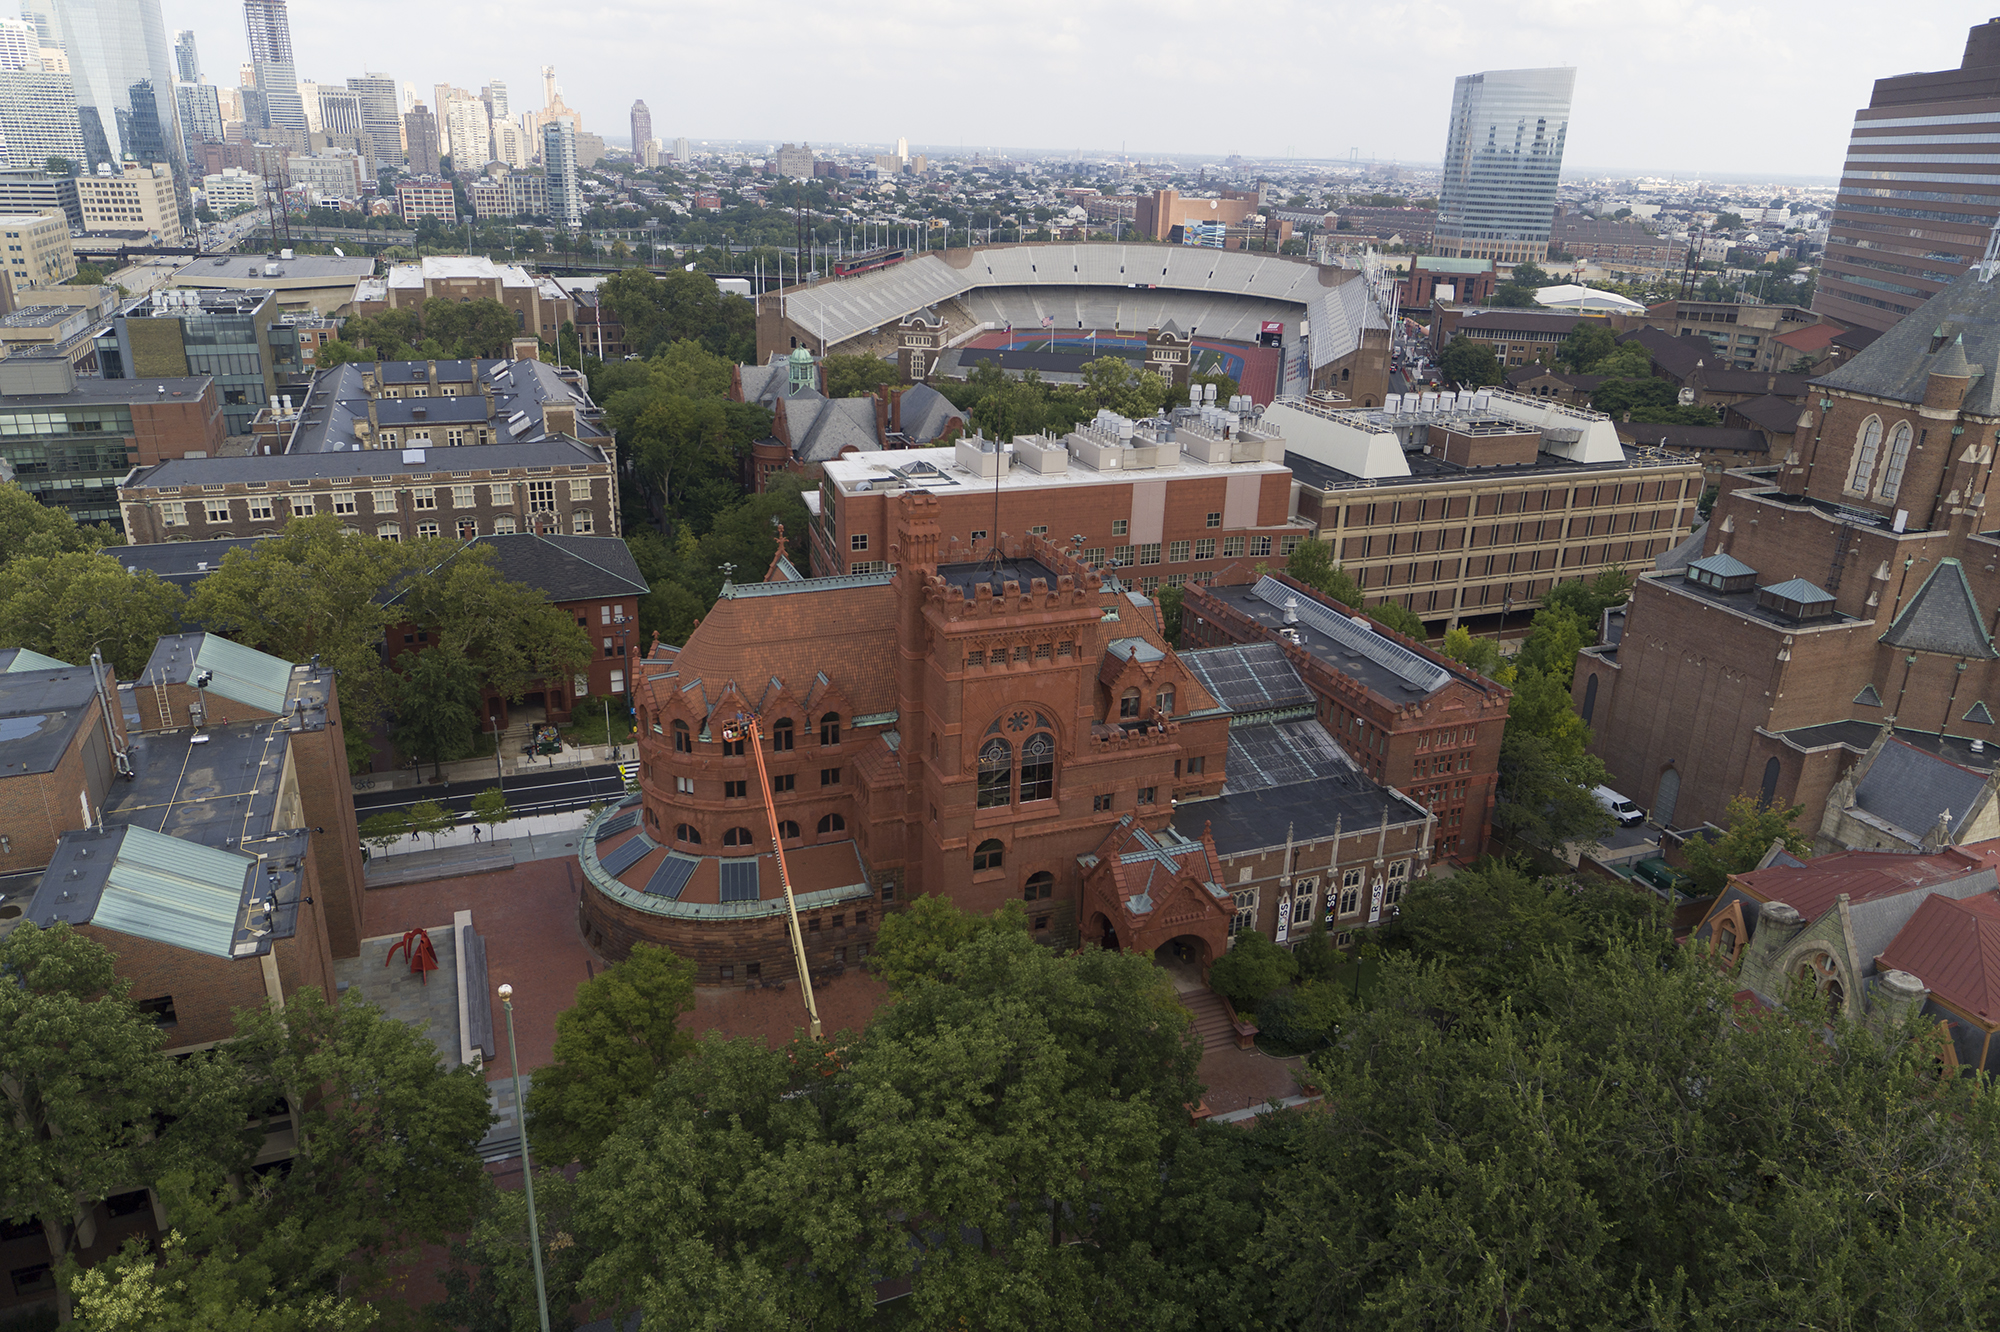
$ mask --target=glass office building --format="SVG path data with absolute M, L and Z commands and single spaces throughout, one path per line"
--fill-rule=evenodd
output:
M 1541 262 L 1546 259 L 1575 78 L 1574 67 L 1492 71 L 1459 77 L 1456 81 L 1434 232 L 1434 248 L 1441 257 L 1484 258 L 1506 263 Z
M 116 314 L 96 337 L 99 371 L 105 380 L 169 378 L 206 375 L 214 378 L 228 435 L 249 435 L 251 422 L 276 392 L 276 360 L 268 333 L 278 308 L 269 290 L 166 289 L 131 301 Z

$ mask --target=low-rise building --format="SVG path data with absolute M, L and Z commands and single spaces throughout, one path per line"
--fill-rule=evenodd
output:
M 1504 370 L 1539 363 L 1552 364 L 1563 341 L 1581 320 L 1589 316 L 1505 307 L 1475 308 L 1441 305 L 1435 311 L 1431 327 L 1434 356 L 1441 354 L 1453 337 L 1462 336 L 1491 346 Z
M 81 304 L 27 304 L 0 318 L 0 353 L 10 357 L 54 357 L 68 362 L 80 377 L 97 375 L 95 335 L 103 320 L 118 304 L 116 287 L 62 288 L 62 292 L 98 292 L 104 298 Z M 30 292 L 30 298 L 39 301 L 45 292 Z
M 414 223 L 423 217 L 433 217 L 455 222 L 458 216 L 454 192 L 450 182 L 431 177 L 398 180 L 396 187 L 399 214 L 407 222 Z
M 0 313 L 17 309 L 24 303 L 20 294 L 32 288 L 58 286 L 76 275 L 77 263 L 68 225 L 61 216 L 39 214 L 0 214 L 0 272 Z
M 138 379 L 79 378 L 69 360 L 60 355 L 11 356 L 0 362 L 0 455 L 19 485 L 44 504 L 63 509 L 80 522 L 121 523 L 116 486 L 133 468 L 185 456 L 204 456 L 220 451 L 227 433 L 214 379 L 206 376 Z
M 214 379 L 230 435 L 249 435 L 251 422 L 276 391 L 276 366 L 267 329 L 277 313 L 274 295 L 269 289 L 219 290 L 165 288 L 127 302 L 100 330 L 96 339 L 100 374 L 111 380 L 207 375 Z
M 1312 537 L 1331 543 L 1333 556 L 1375 604 L 1391 599 L 1442 630 L 1469 621 L 1504 630 L 1514 612 L 1534 609 L 1553 585 L 1617 568 L 1639 573 L 1690 534 L 1702 488 L 1702 462 L 1692 451 L 1624 446 L 1610 418 L 1541 398 L 1483 389 L 1477 393 L 1396 395 L 1389 406 L 1375 411 L 1341 410 L 1307 400 L 1281 398 L 1264 411 L 1259 424 L 1284 435 L 1284 462 L 1296 479 L 1296 515 Z
M 1767 369 L 1740 368 L 1741 361 L 1720 350 L 1707 338 L 1691 331 L 1675 337 L 1662 329 L 1648 326 L 1620 336 L 1620 341 L 1637 341 L 1651 356 L 1654 375 L 1682 390 L 1683 405 L 1727 407 L 1753 399 L 1774 397 L 1802 406 L 1808 390 L 1808 376 Z M 1768 353 L 1757 353 L 1763 359 L 1769 359 Z
M 256 174 L 238 167 L 226 167 L 217 173 L 202 177 L 202 189 L 208 207 L 219 214 L 232 215 L 263 206 L 265 198 L 264 182 Z
M 170 167 L 164 163 L 146 166 L 130 161 L 124 163 L 122 172 L 80 176 L 75 180 L 84 231 L 91 233 L 144 233 L 157 245 L 179 245 L 185 234 L 181 217 L 180 190 Z
M 1693 301 L 1664 301 L 1649 307 L 1644 323 L 1677 338 L 1696 336 L 1706 339 L 1716 358 L 1711 368 L 1750 371 L 1786 371 L 1799 354 L 1779 339 L 1817 328 L 1822 332 L 1805 343 L 1820 353 L 1844 330 L 1840 325 L 1823 325 L 1822 317 L 1808 310 L 1790 306 Z
M 580 372 L 544 364 L 526 346 L 517 360 L 349 362 L 319 374 L 298 401 L 298 411 L 282 441 L 281 452 L 311 453 L 408 447 L 530 443 L 550 438 L 571 438 L 590 446 L 610 448 L 613 442 L 597 405 L 587 396 Z
M 356 285 L 374 276 L 376 262 L 364 256 L 300 255 L 287 248 L 266 253 L 200 256 L 175 273 L 166 285 L 177 288 L 269 291 L 280 310 L 330 315 L 341 312 L 353 303 Z
M 463 538 L 528 531 L 581 535 L 618 535 L 619 513 L 616 472 L 609 452 L 560 437 L 533 443 L 434 448 L 422 445 L 322 453 L 190 459 L 134 469 L 117 489 L 126 532 L 135 543 L 274 535 L 292 518 L 331 513 L 349 529 L 392 541 L 449 535 Z
M 1468 259 L 1419 256 L 1411 259 L 1408 273 L 1400 284 L 1399 303 L 1403 308 L 1427 310 L 1440 302 L 1476 306 L 1490 297 L 1497 288 L 1496 264 L 1490 259 Z
M 562 324 L 574 321 L 574 304 L 555 279 L 530 273 L 518 265 L 496 264 L 484 257 L 427 256 L 417 263 L 395 265 L 385 278 L 360 282 L 354 293 L 353 314 L 366 315 L 385 309 L 419 309 L 426 300 L 442 297 L 457 302 L 481 299 L 497 301 L 515 314 L 517 331 L 555 344 Z

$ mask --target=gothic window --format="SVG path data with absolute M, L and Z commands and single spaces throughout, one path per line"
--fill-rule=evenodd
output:
M 1042 871 L 1029 876 L 1024 885 L 1023 900 L 1029 902 L 1048 899 L 1052 896 L 1054 881 L 1053 873 Z
M 1053 737 L 1046 733 L 1038 733 L 1024 743 L 1022 750 L 1019 800 L 1023 803 L 1049 799 L 1053 796 L 1053 779 L 1055 747 Z
M 1243 931 L 1254 927 L 1257 902 L 1257 890 L 1252 889 L 1233 893 L 1233 903 L 1234 909 L 1228 929 L 1228 934 L 1232 939 Z
M 1013 773 L 1013 751 L 1005 739 L 995 735 L 980 749 L 976 804 L 981 809 L 1002 807 L 1010 804 Z
M 754 839 L 751 830 L 746 827 L 734 827 L 725 832 L 723 842 L 724 847 L 746 847 L 754 844 Z
M 1781 773 L 1781 764 L 1779 758 L 1773 757 L 1768 760 L 1763 773 L 1760 795 L 1760 804 L 1766 808 L 1771 807 L 1775 800 L 1777 788 Z
M 836 813 L 823 816 L 818 825 L 817 831 L 821 834 L 844 831 L 845 827 L 844 817 Z
M 974 871 L 997 870 L 1003 868 L 1004 850 L 1001 842 L 996 839 L 990 839 L 979 844 L 974 853 L 973 864 Z
M 1882 434 L 1882 424 L 1880 418 L 1871 415 L 1862 427 L 1852 473 L 1847 488 L 1850 492 L 1864 494 L 1870 490 L 1879 453 Z
M 690 729 L 685 721 L 675 720 L 672 724 L 673 743 L 675 752 L 682 753 L 692 753 L 692 738 Z
M 1908 459 L 1912 436 L 1911 427 L 1906 423 L 1900 423 L 1892 436 L 1879 492 L 1880 499 L 1893 502 L 1897 497 Z
M 1356 868 L 1344 872 L 1339 897 L 1339 914 L 1345 916 L 1354 914 L 1359 909 L 1359 895 L 1362 887 L 1363 873 Z

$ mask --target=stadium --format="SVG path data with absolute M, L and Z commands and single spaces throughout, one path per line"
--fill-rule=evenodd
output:
M 1273 255 L 1163 244 L 1077 244 L 1043 242 L 929 252 L 846 276 L 786 288 L 759 298 L 758 359 L 804 347 L 818 354 L 867 354 L 896 359 L 903 321 L 917 316 L 944 321 L 944 340 L 935 373 L 959 378 L 989 352 L 1009 371 L 1035 370 L 1051 380 L 1076 371 L 1092 355 L 1116 354 L 1143 364 L 1148 330 L 1172 329 L 1192 336 L 1194 369 L 1227 372 L 1260 403 L 1280 394 L 1330 389 L 1363 407 L 1379 407 L 1387 390 L 1388 329 L 1361 273 Z

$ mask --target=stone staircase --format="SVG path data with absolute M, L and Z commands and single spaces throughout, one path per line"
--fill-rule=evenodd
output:
M 1179 1002 L 1191 1012 L 1193 1029 L 1200 1036 L 1205 1052 L 1233 1048 L 1235 1041 L 1234 1027 L 1221 998 L 1210 990 L 1204 988 L 1197 990 L 1183 990 L 1178 993 Z

